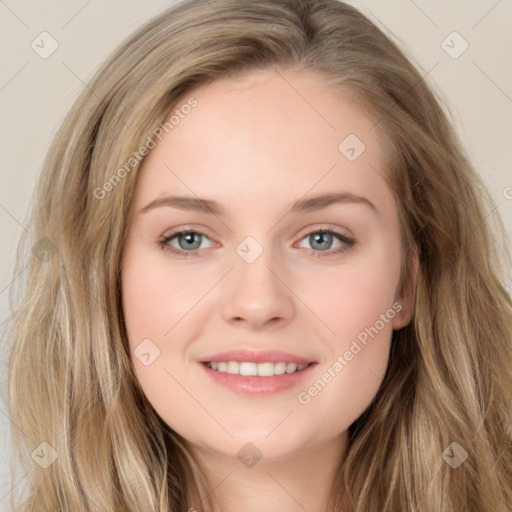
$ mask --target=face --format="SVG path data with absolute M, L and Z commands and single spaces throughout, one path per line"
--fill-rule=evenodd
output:
M 162 419 L 196 448 L 233 458 L 246 443 L 251 442 L 263 457 L 281 459 L 340 440 L 373 399 L 382 381 L 388 361 L 392 330 L 401 328 L 410 320 L 411 305 L 398 295 L 401 263 L 399 219 L 393 196 L 384 179 L 384 147 L 374 123 L 347 94 L 332 89 L 315 73 L 288 69 L 279 72 L 258 70 L 238 79 L 221 79 L 193 91 L 181 103 L 193 97 L 198 104 L 163 136 L 145 158 L 137 178 L 132 217 L 123 254 L 122 269 L 123 309 L 135 373 L 146 396 Z

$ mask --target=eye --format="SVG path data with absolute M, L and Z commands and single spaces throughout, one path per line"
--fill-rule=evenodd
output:
M 312 232 L 305 236 L 302 240 L 307 240 L 310 246 L 309 248 L 314 251 L 314 256 L 319 256 L 330 255 L 344 252 L 355 246 L 356 240 L 331 228 L 324 228 L 313 232 Z M 337 239 L 341 242 L 337 248 L 332 249 L 332 244 L 334 239 Z
M 163 250 L 186 257 L 190 255 L 195 255 L 201 248 L 203 238 L 208 238 L 205 233 L 195 230 L 183 230 L 174 232 L 164 237 L 157 242 Z M 170 244 L 173 239 L 177 240 L 178 248 Z

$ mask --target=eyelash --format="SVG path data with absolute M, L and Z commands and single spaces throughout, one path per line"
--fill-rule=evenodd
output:
M 344 245 L 337 249 L 328 251 L 321 251 L 310 249 L 309 250 L 313 251 L 315 257 L 330 256 L 346 252 L 354 247 L 356 243 L 355 239 L 352 238 L 333 229 L 334 228 L 327 227 L 307 233 L 301 240 L 313 234 L 322 233 L 327 233 L 336 236 Z M 168 235 L 158 240 L 157 244 L 163 251 L 172 253 L 179 256 L 186 258 L 190 256 L 195 256 L 201 249 L 196 249 L 189 251 L 184 251 L 175 248 L 168 244 L 175 236 L 190 234 L 197 234 L 209 238 L 207 234 L 199 230 L 185 229 L 186 230 L 175 231 Z

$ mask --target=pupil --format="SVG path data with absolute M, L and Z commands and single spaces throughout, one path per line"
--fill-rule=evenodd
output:
M 313 235 L 313 236 L 315 243 L 319 242 L 319 245 L 320 243 L 322 249 L 328 248 L 330 239 L 333 236 L 329 233 L 325 232 L 320 232 Z M 324 237 L 327 237 L 327 241 L 324 240 Z
M 197 235 L 194 233 L 188 233 L 184 235 L 181 235 L 186 239 L 186 243 L 189 244 L 189 247 L 187 248 L 191 249 L 190 244 L 193 244 L 193 238 Z M 197 247 L 193 247 L 194 250 Z

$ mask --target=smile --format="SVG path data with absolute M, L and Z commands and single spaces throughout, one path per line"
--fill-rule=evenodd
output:
M 272 377 L 273 376 L 296 373 L 305 369 L 312 363 L 306 363 L 298 364 L 291 362 L 265 362 L 261 363 L 249 362 L 227 361 L 225 362 L 205 362 L 206 366 L 211 369 L 218 372 L 244 376 Z
M 211 382 L 237 394 L 249 396 L 270 396 L 301 385 L 304 379 L 311 376 L 318 362 L 305 363 L 279 362 L 264 362 L 260 363 L 241 361 L 219 361 L 215 362 L 203 361 L 199 366 L 205 372 L 207 377 Z

